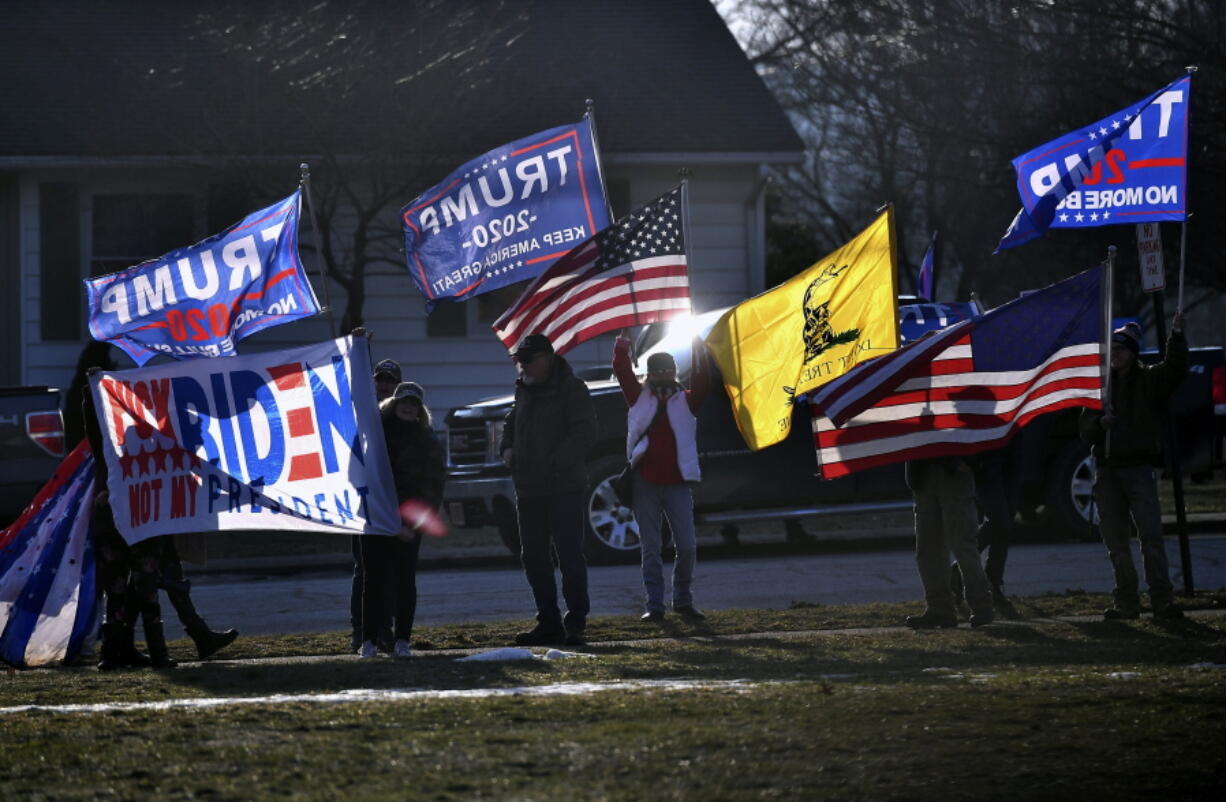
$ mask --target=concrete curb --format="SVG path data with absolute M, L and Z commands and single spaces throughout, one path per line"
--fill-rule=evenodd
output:
M 710 538 L 700 539 L 698 545 L 700 560 L 726 559 L 750 556 L 777 556 L 791 554 L 815 554 L 888 549 L 908 549 L 913 545 L 913 532 L 905 527 L 879 530 L 848 530 L 816 536 L 813 542 L 796 544 L 775 536 L 743 537 L 738 545 L 729 545 L 721 541 L 711 542 Z M 203 566 L 185 565 L 188 576 L 220 574 L 289 574 L 305 572 L 349 572 L 352 568 L 352 557 L 348 552 L 272 555 L 254 557 L 213 559 Z M 500 543 L 466 548 L 448 548 L 445 539 L 426 544 L 419 561 L 419 571 L 517 567 L 520 561 Z M 1226 513 L 1195 513 L 1188 516 L 1189 534 L 1221 533 L 1226 530 Z M 1175 515 L 1165 515 L 1163 521 L 1165 534 L 1170 538 L 1176 534 Z M 637 553 L 630 553 L 625 563 L 637 562 Z

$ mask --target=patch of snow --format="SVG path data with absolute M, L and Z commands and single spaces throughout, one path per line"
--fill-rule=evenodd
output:
M 547 685 L 506 688 L 444 689 L 351 689 L 329 693 L 276 694 L 267 696 L 186 698 L 153 702 L 122 702 L 89 704 L 25 705 L 0 708 L 0 715 L 34 711 L 53 713 L 101 713 L 135 711 L 162 711 L 174 709 L 206 709 L 226 706 L 291 704 L 298 703 L 330 704 L 447 699 L 476 699 L 515 696 L 529 697 L 578 696 L 608 691 L 656 691 L 727 690 L 739 692 L 782 683 L 778 681 L 755 682 L 748 680 L 637 680 L 610 682 L 560 683 Z

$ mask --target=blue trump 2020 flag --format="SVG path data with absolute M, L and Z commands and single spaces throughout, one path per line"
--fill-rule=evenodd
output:
M 1043 235 L 1049 227 L 1075 228 L 1162 221 L 1182 221 L 1186 219 L 1187 138 L 1191 75 L 1178 79 L 1134 105 L 1020 155 L 1012 161 L 1023 206 L 998 245 L 996 252 L 1021 245 Z
M 462 165 L 438 184 L 422 193 L 400 211 L 409 273 L 431 309 L 439 302 L 461 300 L 539 275 L 557 259 L 609 224 L 596 146 L 588 118 L 575 124 L 550 129 L 496 148 Z
M 299 257 L 297 244 L 301 191 L 296 191 L 285 199 L 252 213 L 239 222 L 193 246 L 182 248 L 125 270 L 85 281 L 88 293 L 91 334 L 96 340 L 113 342 L 141 365 L 160 352 L 178 359 L 235 355 L 235 342 L 266 328 L 317 314 L 320 309 Z

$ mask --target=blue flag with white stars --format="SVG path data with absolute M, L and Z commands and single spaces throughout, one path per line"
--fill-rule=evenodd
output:
M 996 253 L 1040 238 L 1049 228 L 1082 228 L 1116 224 L 1186 220 L 1187 141 L 1191 75 L 1176 80 L 1136 104 L 1022 154 L 1013 160 L 1022 207 L 999 243 Z

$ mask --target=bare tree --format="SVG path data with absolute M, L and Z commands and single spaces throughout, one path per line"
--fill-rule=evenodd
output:
M 931 230 L 940 230 L 945 249 L 945 270 L 958 277 L 958 298 L 974 290 L 999 303 L 1022 289 L 1050 282 L 1101 259 L 1109 242 L 1124 245 L 1133 235 L 1116 228 L 1051 233 L 1041 240 L 995 257 L 990 254 L 1019 205 L 1009 159 L 1111 109 L 1122 107 L 1180 75 L 1184 64 L 1203 65 L 1193 92 L 1192 207 L 1198 216 L 1219 217 L 1223 201 L 1210 191 L 1226 160 L 1216 145 L 1221 138 L 1223 7 L 1208 0 L 1132 0 L 1109 4 L 1079 0 L 866 0 L 853 4 L 827 0 L 742 0 L 724 4 L 752 57 L 810 145 L 806 163 L 783 174 L 778 206 L 785 224 L 810 227 L 821 248 L 834 248 L 865 224 L 881 201 L 896 202 L 903 261 L 918 260 Z M 1223 249 L 1207 226 L 1191 226 L 1189 279 L 1220 290 L 1226 283 L 1217 265 Z M 1125 281 L 1126 292 L 1140 291 Z
M 405 270 L 398 209 L 456 165 L 491 144 L 471 135 L 472 121 L 485 111 L 473 104 L 499 82 L 512 45 L 524 27 L 527 5 L 490 0 L 457 4 L 440 0 L 320 0 L 311 4 L 277 2 L 254 4 L 230 0 L 202 5 L 189 22 L 192 45 L 177 64 L 148 81 L 152 90 L 170 93 L 188 88 L 195 94 L 196 119 L 189 145 L 199 153 L 221 159 L 227 166 L 223 181 L 252 201 L 284 196 L 301 160 L 312 163 L 312 184 L 320 226 L 319 251 L 327 276 L 346 292 L 341 331 L 363 324 L 367 277 L 375 270 Z M 302 248 L 313 248 L 312 239 L 303 237 Z

